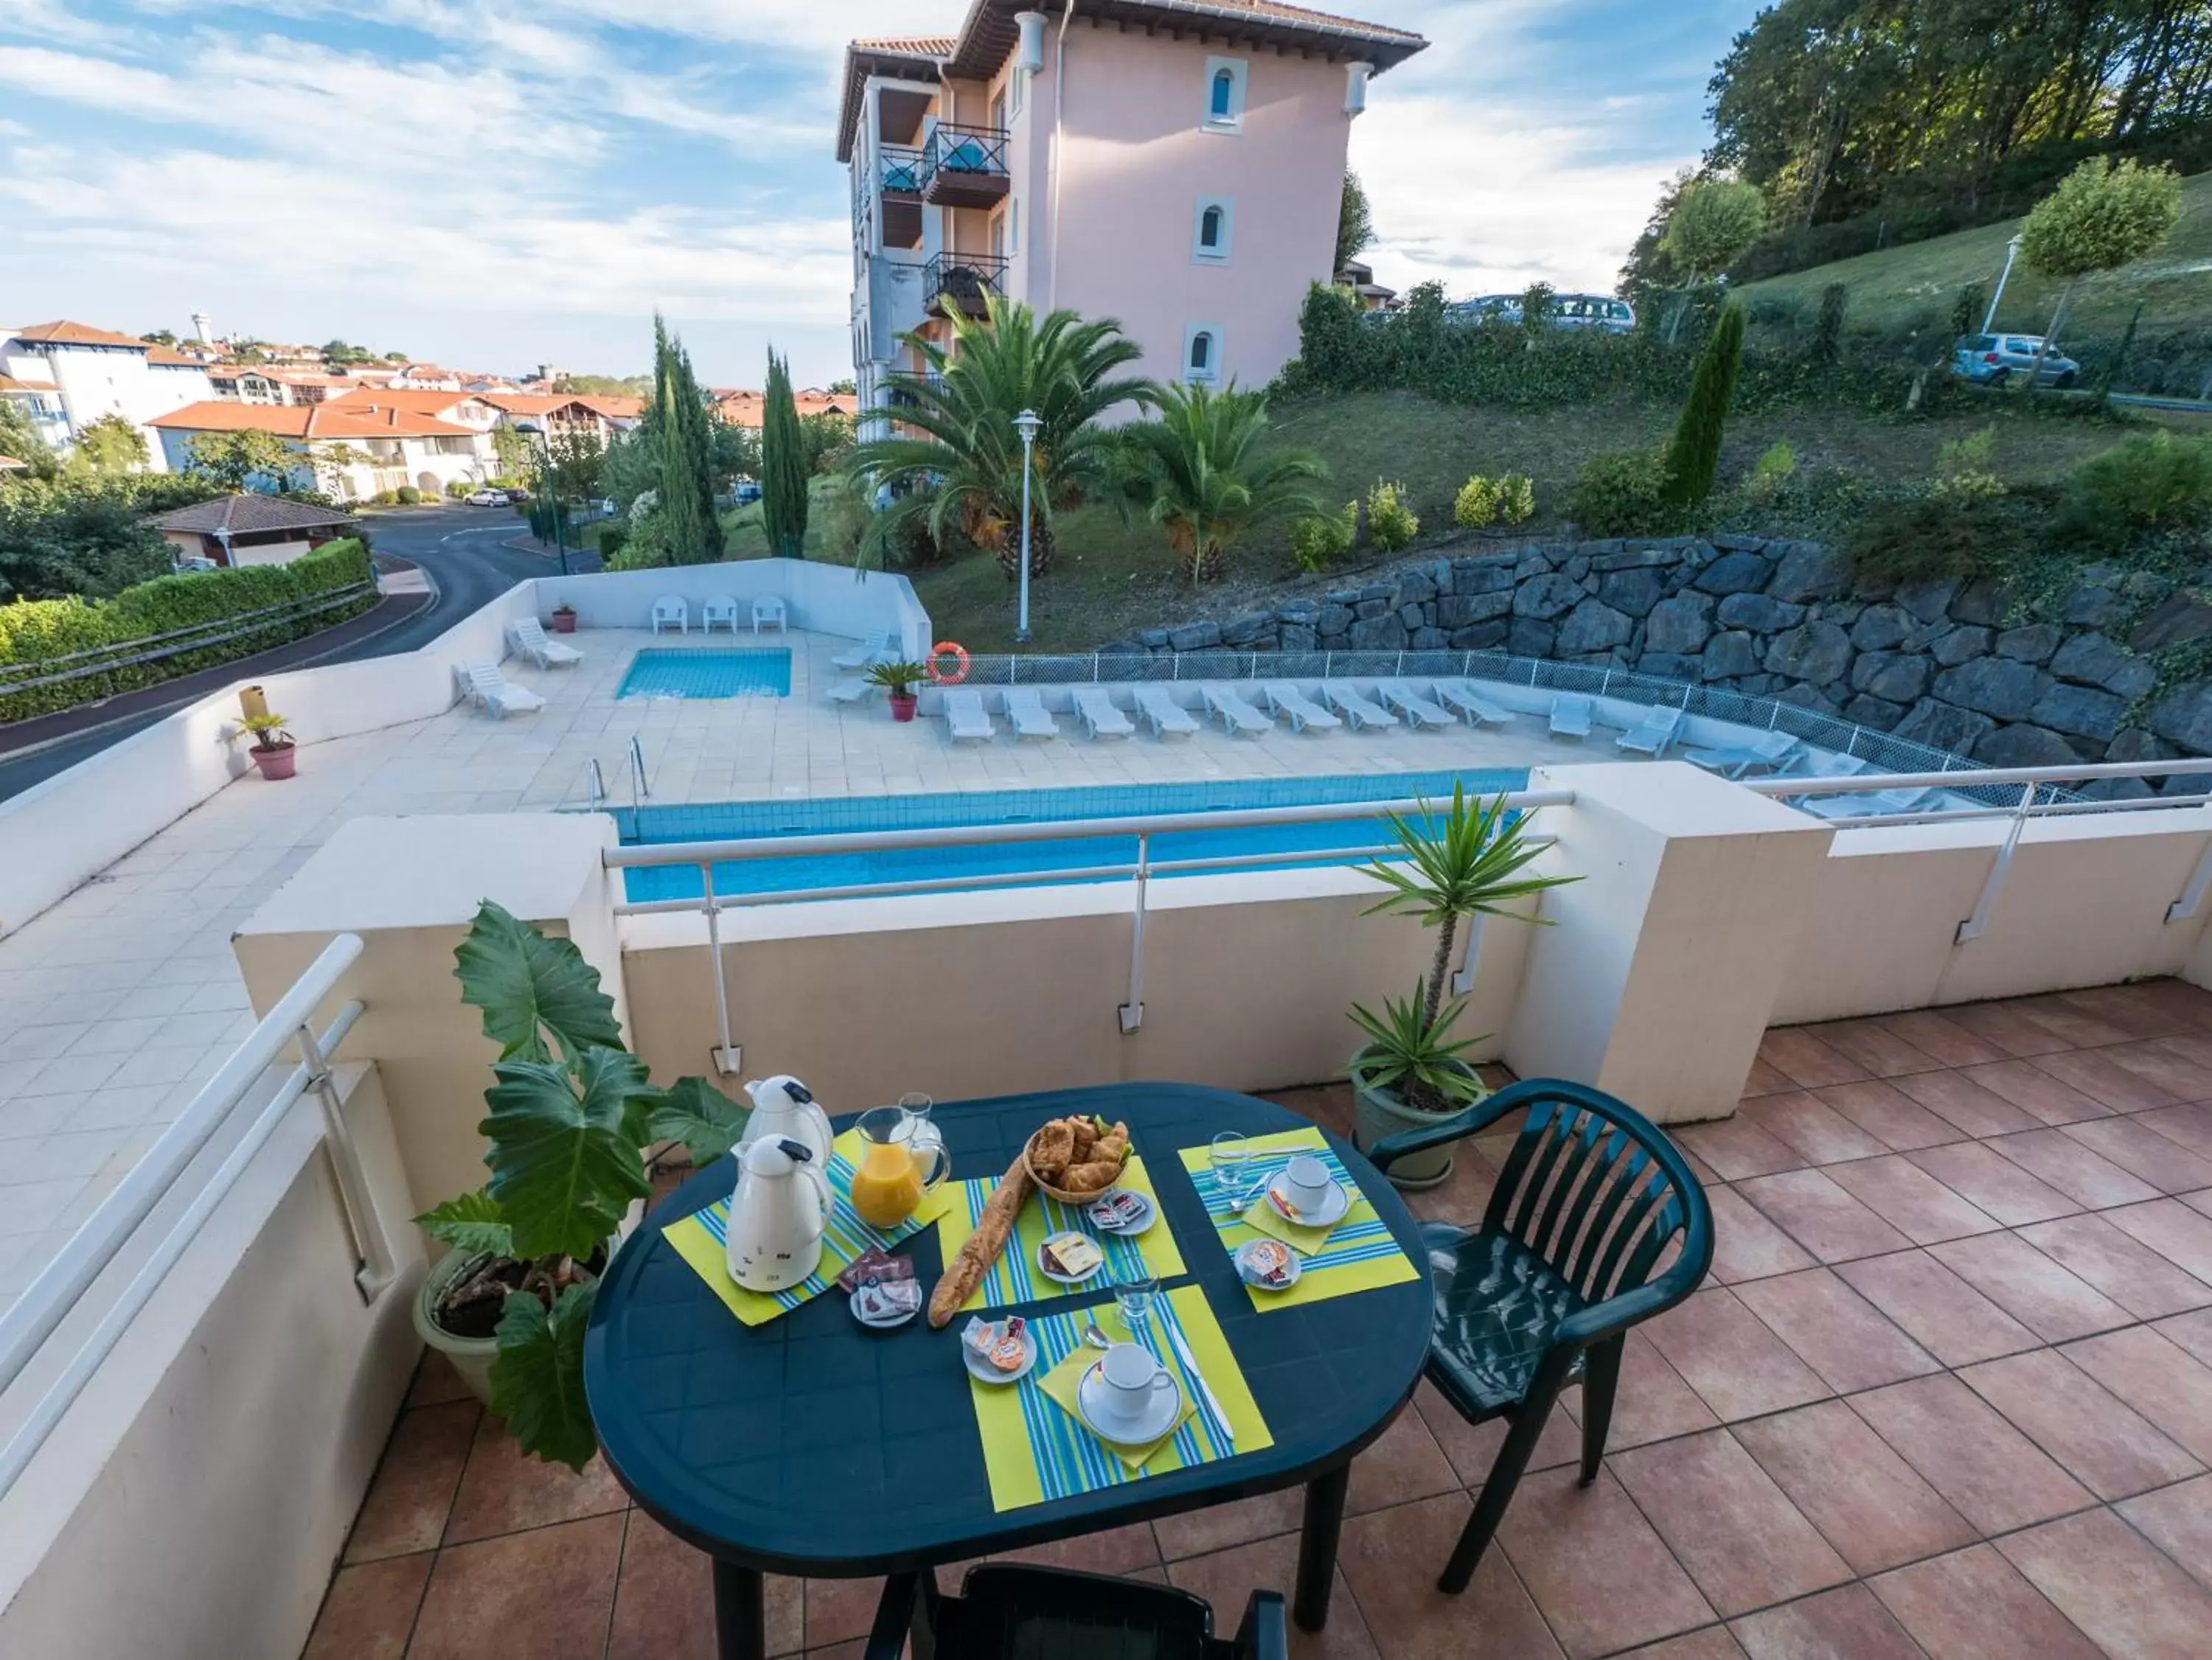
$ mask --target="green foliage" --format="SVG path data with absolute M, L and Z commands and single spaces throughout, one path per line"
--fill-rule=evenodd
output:
M 477 1126 L 490 1143 L 484 1159 L 490 1176 L 487 1190 L 511 1227 L 517 1256 L 586 1257 L 616 1229 L 630 1203 L 652 1191 L 641 1160 L 632 1108 L 652 1097 L 644 1063 L 619 1047 L 590 1046 L 564 1063 L 516 1059 L 495 1063 L 495 1084 L 485 1093 L 490 1112 Z
M 186 447 L 187 465 L 223 492 L 244 492 L 258 481 L 265 486 L 283 486 L 310 465 L 303 451 L 273 433 L 248 428 L 228 433 L 202 433 L 191 439 Z
M 1528 335 L 1540 335 L 1547 331 L 1552 324 L 1556 292 L 1552 284 L 1540 281 L 1531 284 L 1524 290 L 1521 299 L 1522 311 L 1521 327 Z
M 0 597 L 106 597 L 169 569 L 170 545 L 142 522 L 145 517 L 200 501 L 218 492 L 208 480 L 193 475 L 167 474 L 110 477 L 49 464 L 30 474 L 0 475 Z
M 420 506 L 425 499 L 424 493 L 417 487 L 408 485 L 397 488 L 394 493 L 398 504 L 404 506 Z
M 1455 1002 L 1434 1018 L 1427 1015 L 1418 994 L 1403 1001 L 1386 997 L 1381 1016 L 1358 1003 L 1351 1006 L 1350 1017 L 1368 1040 L 1354 1059 L 1355 1080 L 1366 1087 L 1389 1092 L 1420 1110 L 1440 1112 L 1473 1103 L 1486 1093 L 1465 1057 L 1482 1039 L 1454 1039 L 1449 1033 L 1466 1005 Z
M 2169 167 L 2147 168 L 2130 160 L 2114 164 L 2109 157 L 2094 157 L 2083 161 L 2027 216 L 2021 229 L 2021 257 L 2031 269 L 2047 276 L 2071 279 L 2130 264 L 2152 250 L 2171 233 L 2179 214 L 2179 179 Z
M 448 482 L 445 487 L 443 494 L 448 500 L 460 500 L 471 493 L 477 487 L 468 479 L 455 479 Z
M 687 1075 L 668 1087 L 655 1103 L 647 1127 L 653 1141 L 683 1144 L 695 1164 L 704 1164 L 734 1149 L 750 1116 L 750 1108 L 740 1107 L 706 1079 Z
M 2094 387 L 2095 399 L 2100 409 L 2108 404 L 2111 394 L 2134 344 L 2143 308 L 2143 302 L 2140 299 L 2135 304 L 2118 346 L 2107 357 L 2097 374 Z
M 1993 463 L 1996 433 L 1994 427 L 1986 427 L 1967 436 L 1947 441 L 1938 446 L 1934 487 L 1936 494 L 1960 498 L 1990 499 L 2006 493 L 2006 483 L 1995 470 Z
M 599 974 L 568 940 L 550 938 L 486 899 L 454 955 L 463 1003 L 481 1009 L 483 1036 L 499 1045 L 501 1060 L 574 1060 L 589 1049 L 620 1046 L 622 1038 L 612 997 L 602 990 Z
M 1687 399 L 1663 460 L 1668 499 L 1680 509 L 1695 509 L 1710 496 L 1715 480 L 1725 425 L 1741 367 L 1745 315 L 1741 306 L 1729 306 L 1700 354 Z
M 537 476 L 541 470 L 542 455 L 538 442 L 520 430 L 503 416 L 491 429 L 496 465 L 501 475 L 514 477 Z
M 1602 537 L 1662 533 L 1679 520 L 1680 510 L 1668 490 L 1668 470 L 1657 451 L 1635 450 L 1598 452 L 1582 465 L 1569 498 L 1568 516 L 1589 536 Z
M 813 469 L 806 434 L 798 417 L 787 361 L 770 352 L 763 416 L 762 451 L 763 524 L 771 556 L 803 558 L 809 506 L 809 481 Z
M 717 561 L 724 553 L 724 535 L 714 509 L 711 467 L 713 445 L 706 400 L 681 341 L 670 336 L 661 318 L 655 313 L 655 385 L 651 426 L 658 464 L 655 484 L 660 539 L 667 564 L 692 564 Z
M 1826 283 L 1821 290 L 1819 312 L 1807 355 L 1814 366 L 1822 369 L 1832 368 L 1840 358 L 1843 331 L 1849 305 L 1849 286 L 1840 282 Z
M 500 1204 L 482 1190 L 458 1195 L 415 1219 L 430 1238 L 471 1256 L 482 1255 L 512 1257 L 514 1254 L 513 1231 Z
M 238 622 L 236 639 L 180 651 L 151 663 L 105 666 L 149 650 L 149 637 L 270 611 L 368 584 L 372 573 L 365 548 L 358 540 L 335 541 L 287 565 L 254 566 L 156 578 L 125 588 L 112 600 L 61 597 L 0 604 L 0 683 L 80 668 L 100 667 L 102 672 L 13 694 L 0 690 L 0 721 L 17 721 L 224 663 L 333 625 L 377 603 L 373 591 L 310 616 L 264 615 Z M 0 570 L 7 545 L 6 514 L 0 511 Z M 52 660 L 87 651 L 95 655 L 62 663 Z
M 1455 497 L 1454 522 L 1460 529 L 1480 530 L 1496 524 L 1522 524 L 1534 514 L 1534 483 L 1526 476 L 1509 473 L 1492 480 L 1477 475 L 1470 477 Z
M 1747 490 L 1755 500 L 1771 502 L 1778 498 L 1797 471 L 1797 463 L 1794 449 L 1786 439 L 1778 439 L 1759 456 L 1746 484 Z
M 852 419 L 837 409 L 824 409 L 800 418 L 799 423 L 809 476 L 820 476 L 840 469 L 854 440 L 854 426 Z
M 1160 396 L 1158 418 L 1123 427 L 1123 485 L 1133 500 L 1164 533 L 1182 575 L 1195 584 L 1219 579 L 1230 551 L 1244 536 L 1267 525 L 1312 518 L 1323 507 L 1314 485 L 1327 475 L 1319 461 L 1306 452 L 1268 447 L 1267 395 L 1231 387 L 1218 391 L 1200 385 L 1167 386 Z
M 2069 482 L 2065 520 L 2068 533 L 2104 546 L 2118 545 L 2133 536 L 2200 527 L 2212 516 L 2212 442 L 2161 429 L 2134 434 L 2078 466 Z
M 1359 507 L 1357 500 L 1346 503 L 1340 514 L 1322 514 L 1300 519 L 1291 527 L 1291 542 L 1293 558 L 1299 570 L 1317 574 L 1331 567 L 1350 553 L 1357 536 Z
M 1376 239 L 1370 207 L 1358 174 L 1347 168 L 1343 179 L 1332 274 L 1339 272 Z
M 287 730 L 289 718 L 275 712 L 246 715 L 240 723 L 242 731 L 256 739 L 255 748 L 292 748 L 294 742 Z
M 110 412 L 95 419 L 78 431 L 71 463 L 79 463 L 100 475 L 127 474 L 148 464 L 149 449 L 140 430 L 118 413 Z
M 1951 335 L 1954 338 L 1978 331 L 1987 307 L 1987 291 L 1980 282 L 1970 282 L 1960 286 L 1954 297 L 1949 319 Z
M 32 479 L 51 478 L 58 470 L 58 462 L 32 421 L 27 410 L 15 399 L 0 397 L 0 455 L 23 463 Z M 8 476 L 0 472 L 0 482 L 5 482 Z
M 1764 196 L 1753 184 L 1717 179 L 1700 179 L 1681 189 L 1660 245 L 1673 265 L 1689 281 L 1709 277 L 1724 270 L 1757 239 L 1765 222 Z
M 2008 572 L 2034 555 L 2049 531 L 2054 491 L 2014 488 L 1997 495 L 1939 492 L 1926 486 L 1919 490 L 1876 497 L 1860 505 L 1850 518 L 1846 549 L 1860 586 L 1877 590 L 1911 582 L 1962 582 Z
M 598 1281 L 582 1279 L 563 1287 L 550 1309 L 534 1292 L 516 1291 L 507 1297 L 496 1331 L 498 1350 L 489 1372 L 491 1410 L 503 1419 L 525 1451 L 580 1472 L 598 1450 L 583 1382 L 584 1342 Z
M 1402 484 L 1379 479 L 1369 493 L 1366 504 L 1368 533 L 1371 544 L 1384 553 L 1396 553 L 1411 545 L 1419 534 L 1420 522 L 1407 501 Z
M 884 688 L 895 698 L 908 695 L 913 688 L 927 677 L 928 668 L 921 663 L 902 662 L 878 662 L 869 668 L 864 676 L 869 682 Z

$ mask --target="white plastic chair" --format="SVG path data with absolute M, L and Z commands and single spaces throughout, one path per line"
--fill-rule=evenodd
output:
M 961 741 L 991 741 L 995 729 L 979 691 L 970 687 L 945 688 L 942 694 L 942 705 L 951 738 Z
M 506 681 L 497 666 L 488 663 L 471 665 L 465 670 L 471 699 L 501 719 L 510 712 L 538 711 L 544 706 L 545 700 L 536 693 Z
M 656 634 L 662 631 L 664 625 L 673 625 L 681 633 L 688 633 L 689 608 L 687 602 L 679 597 L 664 596 L 653 601 L 651 613 L 652 632 Z
M 1187 736 L 1200 731 L 1200 723 L 1177 704 L 1166 688 L 1157 685 L 1139 685 L 1132 694 L 1139 716 L 1151 725 L 1156 739 L 1163 739 L 1170 734 Z
M 732 636 L 737 632 L 740 608 L 734 597 L 725 594 L 708 597 L 702 603 L 702 632 L 710 635 L 718 623 L 725 624 Z
M 787 612 L 783 598 L 773 596 L 765 596 L 754 598 L 750 607 L 752 629 L 757 637 L 765 623 L 772 623 L 780 633 L 787 633 Z
M 1697 765 L 1731 779 L 1742 779 L 1756 769 L 1783 767 L 1802 747 L 1802 741 L 1785 732 L 1772 730 L 1753 736 L 1741 743 L 1685 750 L 1684 757 Z
M 1433 689 L 1437 701 L 1464 716 L 1471 724 L 1507 724 L 1514 718 L 1512 712 L 1482 696 L 1469 681 L 1463 680 L 1437 681 Z
M 1033 688 L 1011 688 L 1003 694 L 1003 706 L 1018 737 L 1050 738 L 1058 735 L 1059 728 L 1056 720 L 1043 704 L 1040 693 Z
M 1209 686 L 1200 692 L 1206 708 L 1221 720 L 1224 730 L 1231 734 L 1257 736 L 1273 729 L 1273 715 L 1258 710 L 1233 688 Z
M 840 704 L 854 704 L 878 688 L 875 682 L 858 678 L 847 678 L 832 684 L 826 695 L 829 701 Z
M 1585 738 L 1589 735 L 1594 709 L 1593 700 L 1588 694 L 1562 694 L 1554 697 L 1550 712 L 1549 730 L 1554 736 Z
M 1343 722 L 1291 683 L 1280 682 L 1266 684 L 1261 692 L 1269 707 L 1289 718 L 1295 732 L 1340 729 Z
M 1127 715 L 1113 702 L 1110 695 L 1103 686 L 1079 686 L 1072 688 L 1072 698 L 1077 714 L 1094 740 L 1111 736 L 1126 737 L 1133 735 L 1136 729 Z
M 1619 749 L 1649 754 L 1656 759 L 1675 741 L 1685 718 L 1683 709 L 1663 706 L 1650 708 L 1636 727 L 1622 734 L 1616 741 Z
M 1431 700 L 1421 696 L 1411 684 L 1401 681 L 1378 683 L 1377 694 L 1386 706 L 1404 714 L 1409 724 L 1415 728 L 1450 726 L 1456 723 L 1450 712 Z
M 1348 685 L 1334 682 L 1324 682 L 1321 688 L 1322 700 L 1348 721 L 1355 730 L 1367 728 L 1395 726 L 1397 721 L 1389 710 Z
M 583 654 L 574 648 L 550 639 L 535 617 L 518 621 L 511 628 L 511 639 L 517 650 L 528 656 L 542 669 L 576 664 L 582 660 Z
M 836 654 L 830 659 L 834 667 L 848 669 L 864 669 L 878 661 L 893 660 L 890 632 L 884 631 L 870 633 L 860 647 Z

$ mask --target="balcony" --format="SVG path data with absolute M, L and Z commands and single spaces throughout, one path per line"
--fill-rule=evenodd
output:
M 988 209 L 1005 199 L 1010 188 L 1006 156 L 1007 137 L 1003 129 L 940 124 L 929 134 L 924 148 L 922 200 L 934 206 Z
M 920 401 L 913 389 L 923 384 L 942 385 L 942 378 L 932 372 L 894 369 L 884 372 L 880 407 L 895 409 L 916 407 Z
M 888 145 L 879 147 L 878 188 L 886 201 L 918 203 L 922 199 L 926 173 L 926 152 L 919 147 Z
M 949 318 L 956 312 L 978 321 L 987 314 L 987 301 L 990 297 L 1006 298 L 1005 281 L 1011 262 L 1000 255 L 945 253 L 933 257 L 924 266 L 924 309 Z

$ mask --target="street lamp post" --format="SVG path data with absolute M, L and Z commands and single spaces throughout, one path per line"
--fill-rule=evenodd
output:
M 549 433 L 538 422 L 526 421 L 515 423 L 516 431 L 537 440 L 539 488 L 554 530 L 562 574 L 569 574 L 569 565 L 562 524 L 560 505 L 553 492 L 553 473 Z
M 1994 294 L 1990 299 L 1980 331 L 1985 334 L 1991 331 L 1996 313 L 2021 243 L 2021 237 L 2016 233 L 2008 242 L 2005 263 Z
M 1029 596 L 1031 554 L 1031 489 L 1033 445 L 1042 421 L 1031 409 L 1024 409 L 1012 421 L 1023 445 L 1024 467 L 1018 612 L 1018 624 L 1014 638 L 1019 645 L 1030 641 Z

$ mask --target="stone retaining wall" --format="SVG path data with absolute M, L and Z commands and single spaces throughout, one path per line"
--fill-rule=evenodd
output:
M 2008 624 L 2008 602 L 1996 583 L 1923 584 L 1854 593 L 1846 560 L 1820 543 L 1720 534 L 1711 538 L 1613 539 L 1542 544 L 1413 562 L 1375 582 L 1234 618 L 1146 631 L 1104 651 L 1487 650 L 1559 661 L 1602 664 L 1780 700 L 2000 766 L 2166 758 L 2212 752 L 2212 684 L 2187 686 L 2140 710 L 2158 676 L 2149 660 L 2107 632 L 2139 607 L 2124 573 L 2093 571 L 2057 608 L 2063 621 Z M 2130 643 L 2148 650 L 2212 631 L 2212 611 L 2177 617 L 2168 606 L 2136 627 Z

